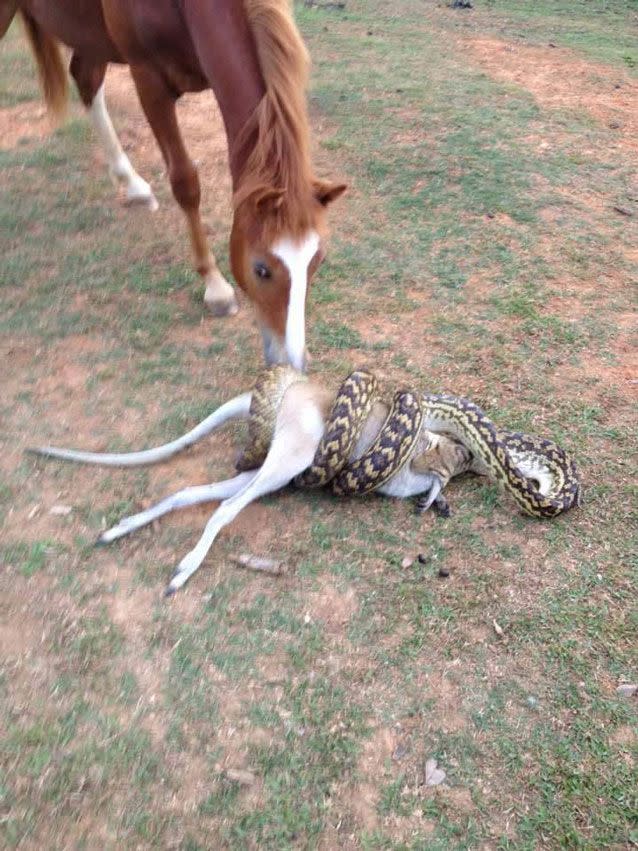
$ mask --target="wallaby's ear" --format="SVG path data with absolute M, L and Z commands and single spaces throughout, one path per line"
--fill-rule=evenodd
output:
M 313 189 L 314 195 L 317 200 L 322 206 L 326 207 L 343 194 L 347 188 L 347 184 L 343 183 L 334 183 L 315 179 L 313 183 Z

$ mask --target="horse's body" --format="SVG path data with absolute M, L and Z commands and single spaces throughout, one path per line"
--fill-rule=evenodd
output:
M 234 291 L 220 273 L 208 246 L 199 213 L 200 193 L 198 173 L 185 148 L 177 125 L 175 103 L 182 93 L 214 89 L 226 130 L 234 195 L 234 213 L 229 256 L 233 274 L 256 308 L 267 362 L 289 362 L 301 369 L 305 350 L 305 301 L 308 284 L 323 255 L 321 244 L 325 233 L 325 207 L 346 187 L 316 181 L 311 166 L 305 96 L 307 57 L 286 0 L 0 0 L 0 38 L 4 34 L 16 12 L 21 12 L 38 63 L 47 101 L 52 111 L 60 111 L 66 97 L 66 76 L 57 43 L 58 39 L 73 50 L 70 71 L 106 151 L 112 174 L 125 185 L 129 201 L 158 206 L 150 186 L 134 171 L 117 138 L 106 109 L 102 84 L 108 63 L 128 63 L 143 108 L 166 163 L 173 193 L 187 219 L 196 266 L 205 283 L 207 303 L 218 316 L 236 312 Z

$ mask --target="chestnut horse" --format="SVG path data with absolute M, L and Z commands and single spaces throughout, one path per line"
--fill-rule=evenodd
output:
M 266 363 L 288 362 L 301 370 L 305 359 L 305 304 L 308 285 L 323 256 L 323 241 L 326 235 L 325 207 L 343 192 L 346 186 L 316 180 L 310 162 L 310 142 L 305 93 L 308 65 L 306 51 L 293 19 L 288 0 L 0 0 L 0 38 L 17 12 L 21 13 L 38 65 L 47 104 L 53 112 L 61 112 L 66 102 L 66 73 L 57 40 L 72 48 L 70 71 L 106 151 L 111 173 L 126 186 L 128 200 L 157 207 L 151 187 L 134 171 L 117 138 L 106 108 L 103 86 L 107 63 L 128 63 L 144 111 L 165 160 L 173 194 L 186 216 L 196 267 L 206 286 L 205 300 L 216 315 L 230 315 L 238 310 L 234 291 L 221 274 L 207 243 L 199 213 L 200 193 L 198 173 L 185 148 L 176 118 L 175 102 L 183 93 L 213 88 L 226 130 L 233 187 L 233 220 L 230 241 L 230 263 L 235 279 L 254 305 L 264 341 Z

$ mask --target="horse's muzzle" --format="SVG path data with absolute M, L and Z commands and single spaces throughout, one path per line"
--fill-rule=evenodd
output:
M 301 372 L 305 372 L 307 368 L 308 356 L 306 348 L 301 355 L 296 355 L 291 356 L 286 347 L 284 339 L 275 334 L 269 329 L 262 326 L 260 330 L 262 335 L 264 355 L 265 362 L 267 366 L 289 364 Z

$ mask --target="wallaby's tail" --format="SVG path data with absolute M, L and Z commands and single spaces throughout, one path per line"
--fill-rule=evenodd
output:
M 24 24 L 26 33 L 36 60 L 44 96 L 49 112 L 57 119 L 61 119 L 64 115 L 66 108 L 68 96 L 68 79 L 67 72 L 59 44 L 56 39 L 46 33 L 28 13 L 20 11 Z
M 47 446 L 27 448 L 27 453 L 77 462 L 107 466 L 128 467 L 154 464 L 167 459 L 198 441 L 231 420 L 238 419 L 249 419 L 252 392 L 247 392 L 230 400 L 222 405 L 187 433 L 173 441 L 151 449 L 127 453 L 94 453 Z

